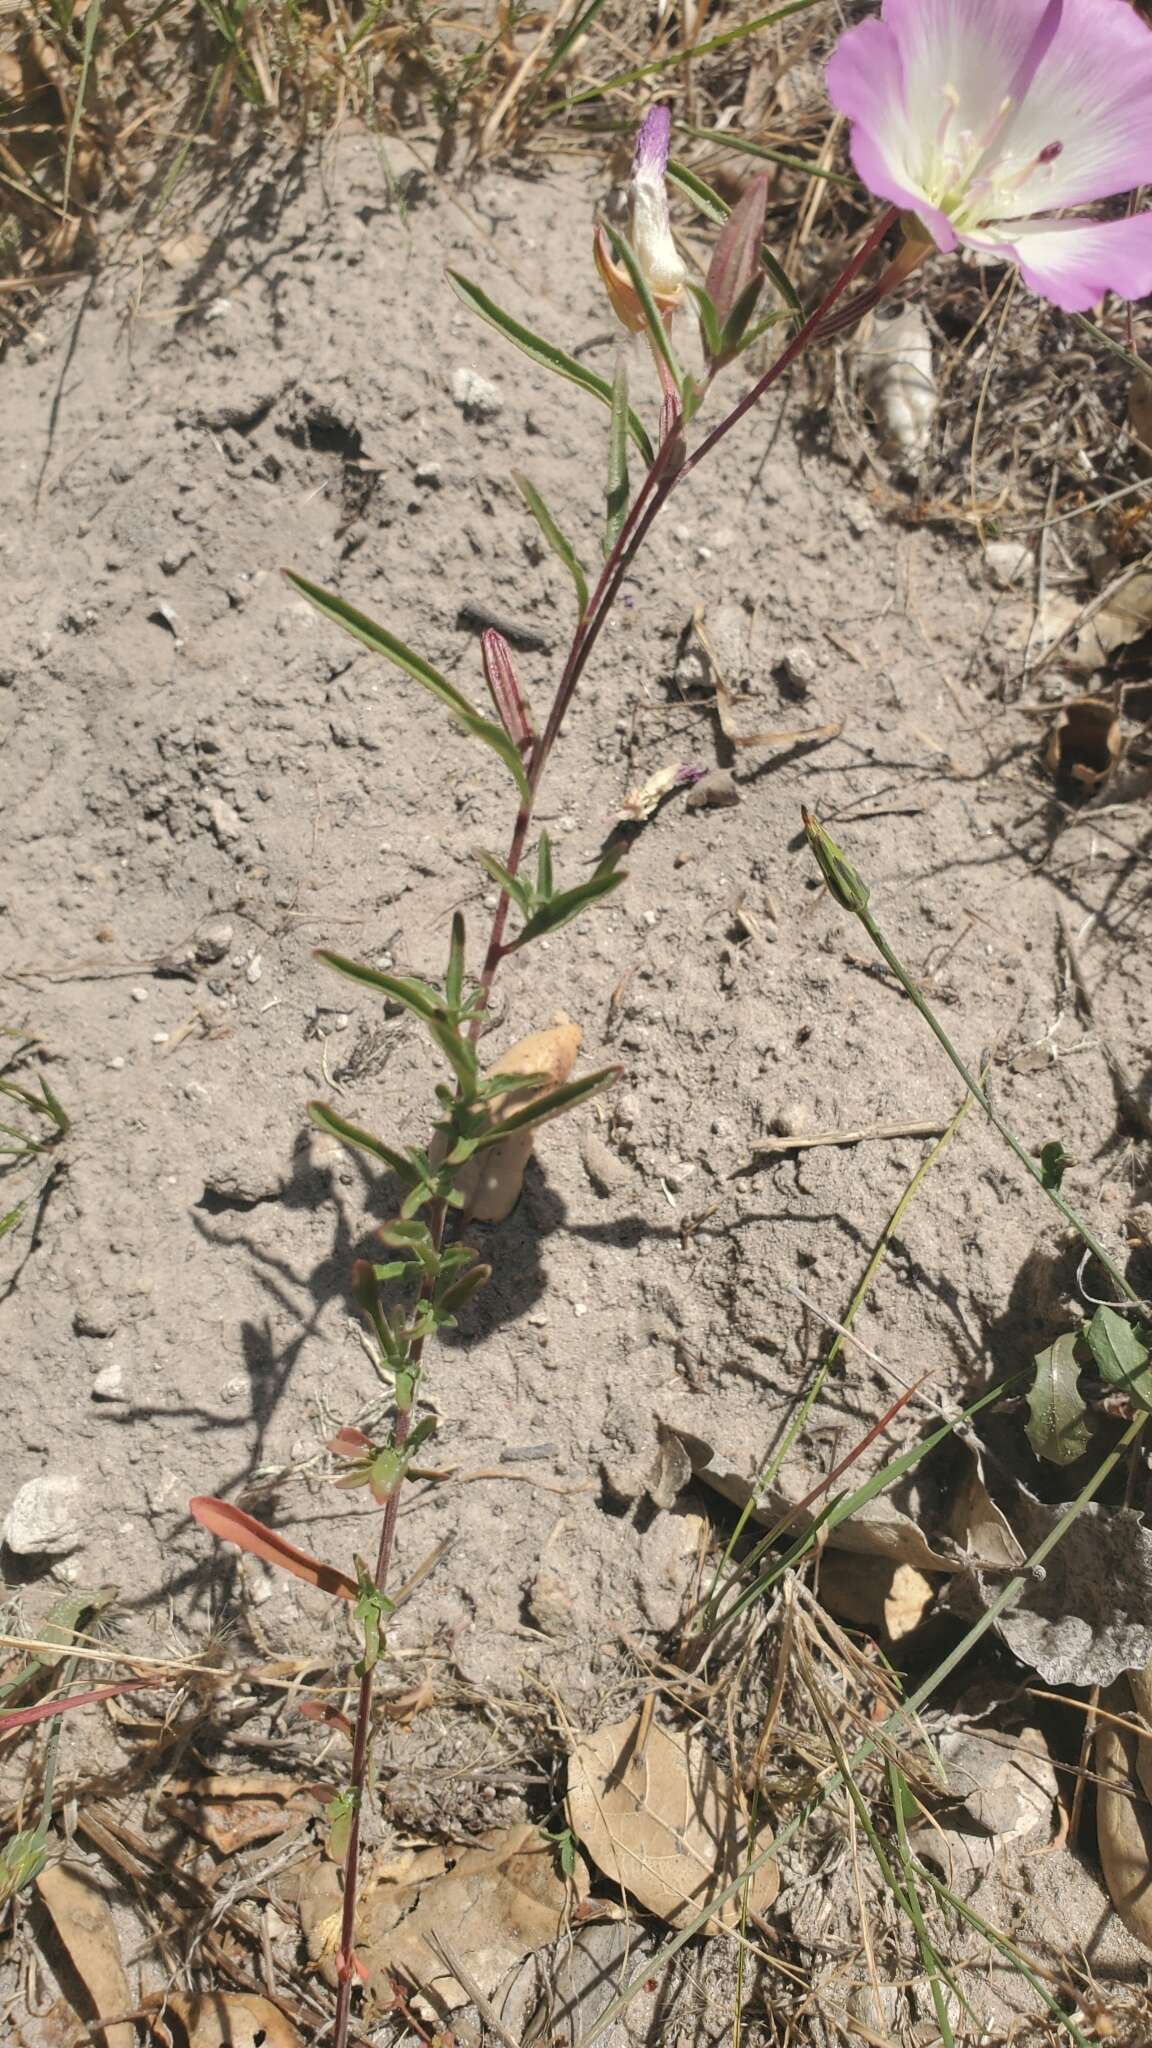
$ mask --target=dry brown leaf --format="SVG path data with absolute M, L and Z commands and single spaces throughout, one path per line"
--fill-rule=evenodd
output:
M 1106 698 L 1083 697 L 1069 702 L 1059 710 L 1048 737 L 1045 750 L 1045 765 L 1056 780 L 1081 795 L 1094 793 L 1106 782 L 1122 752 L 1121 726 L 1114 704 Z
M 148 2023 L 159 2040 L 170 2039 L 174 2048 L 303 2048 L 302 2037 L 274 2003 L 256 1994 L 225 1992 L 190 1994 L 173 1993 L 147 2002 L 154 2009 Z M 174 2018 L 183 2032 L 183 2039 L 167 2024 Z
M 313 1785 L 295 1785 L 271 1773 L 239 1778 L 210 1775 L 202 1779 L 169 1783 L 162 1796 L 166 1809 L 185 1826 L 204 1837 L 220 1853 L 227 1856 L 248 1845 L 273 1838 L 305 1820 L 315 1810 L 316 1802 L 327 1803 L 331 1788 Z
M 440 1934 L 486 1997 L 529 1954 L 560 1939 L 574 1907 L 588 1894 L 588 1872 L 580 1858 L 570 1883 L 558 1871 L 555 1847 L 534 1824 L 520 1824 L 482 1836 L 453 1859 L 440 1850 L 417 1851 L 389 1868 L 375 1870 L 362 1898 L 357 1917 L 356 1952 L 371 1985 L 386 2000 L 390 1975 L 398 1975 L 417 1986 L 442 2011 L 468 2004 L 470 1994 L 456 1981 L 433 1945 Z M 340 1878 L 333 1864 L 316 1861 L 292 1885 L 309 1951 L 330 1983 L 336 1979 L 327 1930 L 339 1909 Z
M 821 1601 L 835 1617 L 869 1627 L 882 1627 L 892 1642 L 900 1641 L 919 1627 L 936 1595 L 936 1585 L 913 1565 L 901 1563 L 893 1565 L 876 1558 L 826 1551 L 821 1566 L 819 1586 Z
M 95 1874 L 87 1866 L 56 1863 L 42 1870 L 36 1878 L 36 1887 L 99 2018 L 128 2013 L 134 2006 L 109 1906 L 95 1879 Z M 133 2048 L 135 2033 L 130 2020 L 106 2028 L 101 2037 L 109 2048 Z
M 956 1492 L 952 1505 L 951 1528 L 953 1536 L 976 1568 L 1016 1570 L 1026 1556 L 1006 1517 L 992 1499 L 985 1482 L 981 1460 L 975 1450 L 967 1449 L 967 1471 Z
M 543 1076 L 535 1086 L 513 1089 L 497 1098 L 492 1116 L 497 1125 L 515 1110 L 521 1110 L 547 1090 L 559 1086 L 569 1078 L 582 1039 L 581 1029 L 560 1012 L 551 1027 L 522 1039 L 498 1058 L 488 1074 Z M 531 1128 L 481 1150 L 460 1171 L 455 1184 L 465 1198 L 465 1219 L 496 1223 L 505 1219 L 516 1205 L 536 1133 Z
M 711 1759 L 703 1743 L 650 1721 L 641 1741 L 644 1717 L 639 1713 L 623 1722 L 604 1726 L 578 1744 L 569 1761 L 567 1807 L 571 1827 L 596 1866 L 632 1899 L 674 1925 L 686 1924 L 711 1897 L 738 1876 L 751 1854 L 772 1841 L 766 1828 L 750 1849 L 746 1822 L 730 1780 Z M 749 1913 L 764 1915 L 776 1897 L 779 1881 L 776 1863 L 769 1861 L 751 1876 L 746 1894 Z M 739 1894 L 718 1911 L 706 1931 L 712 1934 L 739 1923 L 743 1903 Z
M 1152 1810 L 1143 1789 L 1140 1752 L 1145 1752 L 1145 1769 L 1152 1744 L 1110 1723 L 1101 1723 L 1096 1731 L 1095 1766 L 1100 1782 L 1097 1793 L 1097 1825 L 1100 1860 L 1109 1894 L 1125 1926 L 1147 1947 L 1152 1948 Z M 1104 1703 L 1112 1714 L 1131 1716 L 1133 1695 L 1126 1680 L 1118 1680 L 1107 1692 Z
M 1132 382 L 1128 394 L 1128 418 L 1138 445 L 1135 466 L 1141 474 L 1147 475 L 1152 469 L 1152 378 L 1145 372 L 1139 372 Z

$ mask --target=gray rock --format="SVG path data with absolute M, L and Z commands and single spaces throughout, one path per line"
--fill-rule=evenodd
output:
M 125 1403 L 129 1398 L 124 1385 L 124 1370 L 122 1360 L 115 1359 L 101 1370 L 93 1380 L 90 1391 L 91 1398 L 97 1401 L 115 1403 Z
M 716 769 L 703 776 L 690 791 L 686 799 L 686 809 L 696 810 L 734 806 L 740 802 L 740 795 L 732 775 L 727 769 Z
M 119 1314 L 116 1303 L 111 1296 L 95 1295 L 74 1310 L 73 1329 L 77 1335 L 97 1339 L 107 1339 L 114 1335 L 119 1326 Z
M 86 1489 L 79 1477 L 63 1474 L 44 1474 L 25 1483 L 16 1494 L 4 1525 L 3 1540 L 14 1553 L 21 1556 L 61 1555 L 78 1547 L 82 1541 L 83 1507 Z
M 631 1178 L 630 1168 L 594 1131 L 584 1135 L 581 1146 L 581 1159 L 589 1181 L 597 1193 L 605 1197 L 619 1191 L 627 1185 Z

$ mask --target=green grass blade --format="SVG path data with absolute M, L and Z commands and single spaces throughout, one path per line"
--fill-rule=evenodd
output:
M 544 340 L 499 307 L 477 286 L 457 272 L 448 271 L 449 280 L 462 302 L 539 365 L 565 378 L 596 397 L 610 409 L 612 403 L 612 387 L 609 382 L 551 343 Z M 629 432 L 647 465 L 651 465 L 654 455 L 650 439 L 635 413 L 629 412 Z
M 82 116 L 96 35 L 100 20 L 102 0 L 89 0 L 84 19 L 80 74 L 73 104 L 72 116 L 69 124 L 63 178 L 62 204 L 66 213 L 69 205 L 70 182 L 76 141 Z
M 620 87 L 673 68 L 680 68 L 689 59 L 705 55 L 743 40 L 791 16 L 809 10 L 818 0 L 788 0 L 788 3 L 750 21 L 719 33 L 699 43 L 674 51 L 666 56 L 631 68 L 573 94 L 560 104 L 558 111 L 564 111 L 595 98 L 599 98 Z
M 590 4 L 578 15 L 565 32 L 539 78 L 536 89 L 545 84 L 561 65 L 574 45 L 590 28 L 603 7 L 605 0 L 590 0 Z
M 628 397 L 627 359 L 621 349 L 614 378 L 606 498 L 606 521 L 603 545 L 605 560 L 609 557 L 627 519 L 630 496 L 627 425 Z
M 512 480 L 537 524 L 546 542 L 568 571 L 575 587 L 580 616 L 587 612 L 589 595 L 586 574 L 573 548 L 559 527 L 542 496 L 523 473 L 513 471 Z
M 521 795 L 528 797 L 528 781 L 519 751 L 503 727 L 483 718 L 446 677 L 386 629 L 336 595 L 317 586 L 290 569 L 282 571 L 291 585 L 322 615 L 412 677 L 444 704 L 469 737 L 477 738 L 497 754 L 510 771 Z
M 845 187 L 852 187 L 856 181 L 848 174 L 834 171 L 809 160 L 749 140 L 739 135 L 725 130 L 694 127 L 688 124 L 676 123 L 678 131 L 694 139 L 710 142 L 725 149 L 770 162 L 820 180 Z

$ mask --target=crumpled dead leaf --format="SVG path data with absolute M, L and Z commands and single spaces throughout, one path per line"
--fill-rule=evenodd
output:
M 1152 1739 L 1145 1739 L 1103 1720 L 1097 1725 L 1094 1762 L 1099 1781 L 1097 1792 L 1097 1833 L 1101 1866 L 1112 1902 L 1128 1930 L 1152 1949 L 1152 1808 L 1147 1787 L 1152 1780 Z M 1117 1681 L 1105 1694 L 1104 1703 L 1109 1713 L 1131 1719 L 1134 1705 L 1152 1704 L 1147 1673 L 1139 1672 Z
M 951 1517 L 951 1532 L 973 1566 L 978 1568 L 1015 1570 L 1024 1559 L 1025 1553 L 1008 1520 L 992 1498 L 985 1480 L 982 1458 L 972 1444 L 966 1448 L 968 1468 L 953 1497 Z
M 749 1859 L 772 1840 L 766 1828 L 750 1846 L 747 1825 L 732 1784 L 700 1740 L 666 1728 L 639 1713 L 622 1722 L 605 1725 L 577 1744 L 569 1760 L 567 1809 L 571 1828 L 596 1866 L 631 1898 L 673 1925 L 685 1925 L 710 1898 L 736 1877 Z M 749 1913 L 764 1915 L 776 1898 L 779 1882 L 777 1865 L 769 1860 L 750 1877 L 746 1895 Z M 713 1934 L 740 1921 L 740 1895 L 725 1903 L 705 1931 Z
M 533 2048 L 572 2048 L 591 2033 L 602 2013 L 658 1946 L 656 1930 L 622 1918 L 597 1921 L 568 1931 L 555 1952 L 526 1959 L 497 2002 L 498 2017 L 511 2038 Z M 664 1976 L 642 1989 L 602 2039 L 602 2048 L 636 2048 L 662 2038 L 661 2018 L 667 2013 L 668 1980 Z
M 217 1991 L 199 1994 L 174 1993 L 148 2000 L 150 2029 L 161 2043 L 172 2048 L 303 2048 L 302 2037 L 274 2003 L 256 1994 Z
M 1069 701 L 1058 711 L 1045 746 L 1045 765 L 1054 778 L 1071 793 L 1082 797 L 1097 792 L 1109 778 L 1123 750 L 1121 724 L 1114 704 L 1108 699 L 1088 696 Z
M 927 450 L 938 405 L 931 339 L 922 309 L 910 303 L 889 314 L 877 314 L 861 327 L 851 352 L 863 394 L 876 416 L 882 453 L 910 465 L 919 464 Z
M 199 1780 L 171 1781 L 165 1786 L 161 1800 L 167 1811 L 183 1826 L 201 1835 L 224 1856 L 257 1842 L 268 1840 L 301 1823 L 330 1798 L 330 1787 L 295 1784 L 283 1777 L 268 1773 L 237 1778 L 210 1774 Z
M 956 1573 L 965 1570 L 965 1561 L 956 1551 L 931 1544 L 911 1517 L 882 1495 L 867 1502 L 851 1516 L 826 1533 L 827 1548 L 885 1559 L 893 1564 L 909 1564 L 922 1571 Z M 682 1429 L 676 1431 L 691 1458 L 694 1477 L 741 1510 L 753 1496 L 754 1489 L 748 1479 L 703 1440 Z M 761 1527 L 772 1527 L 796 1505 L 779 1487 L 770 1488 L 759 1495 L 751 1517 Z M 796 1510 L 788 1526 L 797 1535 L 815 1526 L 811 1512 Z
M 123 1964 L 110 1908 L 89 1866 L 57 1862 L 42 1869 L 35 1879 L 36 1887 L 99 2018 L 128 2013 L 135 2005 Z M 101 2038 L 111 2048 L 133 2048 L 135 2033 L 130 2020 L 104 2028 Z
M 493 1119 L 498 1124 L 515 1110 L 522 1110 L 538 1096 L 568 1080 L 583 1037 L 580 1028 L 559 1011 L 551 1027 L 523 1038 L 501 1055 L 487 1073 L 543 1077 L 536 1086 L 512 1089 L 498 1097 L 493 1105 Z M 480 1150 L 458 1173 L 455 1186 L 465 1197 L 464 1221 L 500 1222 L 510 1214 L 519 1198 L 524 1173 L 533 1150 L 535 1131 L 534 1127 Z
M 449 2011 L 469 2002 L 470 1994 L 454 1977 L 434 1944 L 441 1935 L 486 1997 L 526 1955 L 559 1939 L 574 1907 L 587 1896 L 588 1871 L 579 1856 L 570 1881 L 558 1869 L 555 1846 L 533 1824 L 519 1824 L 483 1835 L 460 1853 L 435 1849 L 408 1852 L 370 1873 L 357 1911 L 356 1952 L 371 1987 L 386 1999 L 390 1974 L 416 1985 L 438 2011 Z M 335 1984 L 333 1929 L 339 1926 L 341 1880 L 334 1864 L 319 1859 L 293 1872 L 281 1895 L 297 1902 L 309 1952 L 328 1982 Z
M 837 1618 L 872 1628 L 882 1628 L 891 1642 L 901 1642 L 921 1625 L 936 1597 L 937 1586 L 912 1564 L 889 1564 L 877 1558 L 828 1551 L 821 1564 L 819 1586 L 821 1603 Z
M 1014 1654 L 1052 1686 L 1110 1685 L 1122 1672 L 1145 1666 L 1152 1658 L 1152 1534 L 1134 1509 L 1103 1507 L 1093 1500 L 1081 1512 L 1046 1559 L 1043 1574 L 1028 1580 L 1015 1603 L 998 1617 L 996 1627 Z M 1043 1503 L 1020 1487 L 1012 1504 L 1012 1525 L 1028 1556 L 1067 1512 L 1067 1504 Z M 975 1582 L 986 1606 L 1003 1582 L 986 1583 L 978 1573 Z
M 1064 667 L 1088 675 L 1106 666 L 1113 654 L 1140 639 L 1152 629 L 1152 568 L 1137 566 L 1121 569 L 1114 558 L 1105 558 L 1096 566 L 1104 587 L 1087 601 L 1067 591 L 1050 591 L 1038 613 L 1033 638 L 1034 648 Z

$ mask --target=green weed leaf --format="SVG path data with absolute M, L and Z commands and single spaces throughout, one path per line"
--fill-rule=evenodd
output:
M 1035 1379 L 1027 1397 L 1030 1419 L 1026 1427 L 1027 1437 L 1036 1456 L 1059 1466 L 1074 1463 L 1088 1448 L 1090 1437 L 1084 1418 L 1086 1410 L 1078 1385 L 1079 1371 L 1075 1356 L 1076 1335 L 1068 1332 L 1035 1356 Z
M 345 1144 L 369 1154 L 388 1167 L 406 1187 L 411 1186 L 417 1177 L 411 1162 L 381 1140 L 345 1119 L 327 1105 L 317 1100 L 308 1104 L 308 1117 L 313 1126 Z
M 498 306 L 477 286 L 460 274 L 450 270 L 447 274 L 452 287 L 466 306 L 491 325 L 516 347 L 541 366 L 574 383 L 611 408 L 613 387 L 606 380 L 520 323 Z M 636 414 L 629 412 L 628 431 L 647 465 L 651 465 L 655 455 L 649 438 Z
M 477 1149 L 498 1143 L 514 1132 L 529 1129 L 581 1104 L 619 1081 L 623 1071 L 620 1066 L 612 1066 L 565 1083 L 540 1096 L 520 1110 L 512 1111 L 495 1126 L 479 1136 Z
M 606 559 L 610 555 L 627 519 L 630 496 L 627 426 L 628 402 L 628 371 L 626 358 L 622 350 L 618 357 L 613 387 L 606 500 L 606 523 L 602 549 Z
M 511 952 L 530 941 L 559 929 L 589 906 L 611 894 L 626 878 L 626 870 L 612 869 L 596 873 L 585 882 L 555 895 L 534 909 L 519 933 L 506 950 Z
M 479 739 L 500 757 L 512 775 L 522 796 L 528 794 L 527 776 L 518 748 L 502 726 L 481 716 L 466 698 L 441 673 L 383 627 L 339 597 L 286 569 L 285 577 L 319 613 L 414 678 L 442 702 L 467 735 Z
M 1140 1405 L 1152 1408 L 1152 1374 L 1145 1370 L 1149 1356 L 1149 1345 L 1125 1317 L 1107 1305 L 1101 1305 L 1096 1310 L 1084 1333 L 1093 1357 L 1103 1380 L 1129 1393 Z
M 574 584 L 580 617 L 587 611 L 589 596 L 586 574 L 573 548 L 559 527 L 542 496 L 526 476 L 514 470 L 512 479 L 537 524 L 546 543 L 567 569 Z

